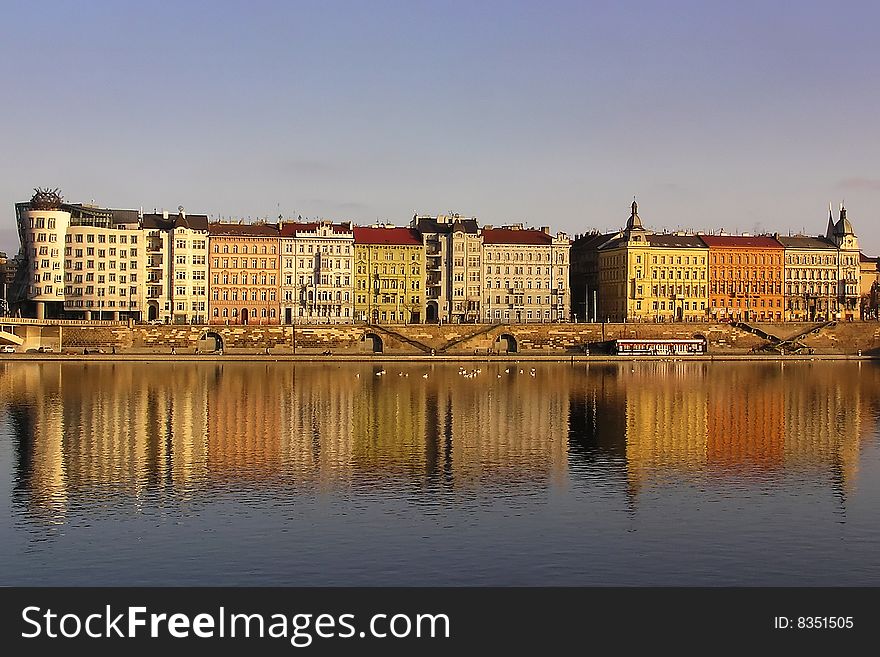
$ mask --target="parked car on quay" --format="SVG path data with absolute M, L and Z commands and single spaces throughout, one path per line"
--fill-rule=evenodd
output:
M 15 347 L 12 345 L 4 345 L 0 346 L 0 353 L 16 353 Z

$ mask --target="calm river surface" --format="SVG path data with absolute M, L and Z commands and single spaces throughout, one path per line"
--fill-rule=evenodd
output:
M 872 363 L 786 363 L 466 364 L 466 377 L 457 364 L 129 363 L 5 362 L 0 371 L 0 585 L 880 585 L 880 365 Z

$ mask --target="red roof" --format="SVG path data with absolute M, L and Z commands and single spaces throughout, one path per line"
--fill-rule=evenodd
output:
M 785 247 L 781 243 L 769 236 L 732 236 L 710 235 L 700 235 L 700 239 L 711 248 L 734 248 L 767 249 L 782 249 Z
M 319 226 L 319 222 L 283 222 L 280 231 L 281 236 L 288 237 L 294 236 L 297 232 L 315 232 Z M 332 223 L 331 226 L 334 233 L 343 234 L 349 234 L 351 231 L 348 224 Z
M 411 245 L 422 246 L 422 241 L 421 235 L 417 230 L 402 227 L 380 228 L 356 226 L 353 228 L 355 244 L 396 245 Z
M 501 228 L 497 229 L 482 229 L 483 244 L 535 245 L 548 245 L 552 243 L 552 236 L 540 230 L 532 229 L 508 229 Z

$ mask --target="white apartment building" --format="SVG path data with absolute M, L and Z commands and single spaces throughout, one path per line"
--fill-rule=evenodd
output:
M 142 224 L 146 245 L 146 319 L 163 323 L 184 324 L 207 324 L 208 284 L 208 217 L 204 215 L 188 215 L 179 207 L 177 215 L 170 215 L 167 211 L 143 215 Z
M 353 322 L 354 314 L 354 236 L 352 223 L 335 223 L 328 221 L 312 222 L 280 222 L 281 260 L 281 319 L 283 324 L 306 323 L 340 324 Z
M 38 190 L 30 202 L 16 204 L 17 221 L 27 272 L 20 274 L 23 288 L 20 292 L 21 299 L 34 303 L 35 317 L 40 318 L 70 316 L 86 319 L 141 319 L 144 307 L 143 288 L 144 244 L 140 236 L 138 212 L 134 210 L 113 210 L 90 205 L 64 203 L 56 190 Z

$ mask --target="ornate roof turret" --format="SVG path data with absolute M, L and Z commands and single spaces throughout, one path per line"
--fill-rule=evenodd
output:
M 626 230 L 642 230 L 644 229 L 640 218 L 638 214 L 638 208 L 636 200 L 634 199 L 631 206 L 631 215 L 628 220 L 626 226 Z
M 852 225 L 846 216 L 846 209 L 843 203 L 841 202 L 839 220 L 834 230 L 834 235 L 838 236 L 855 235 Z

